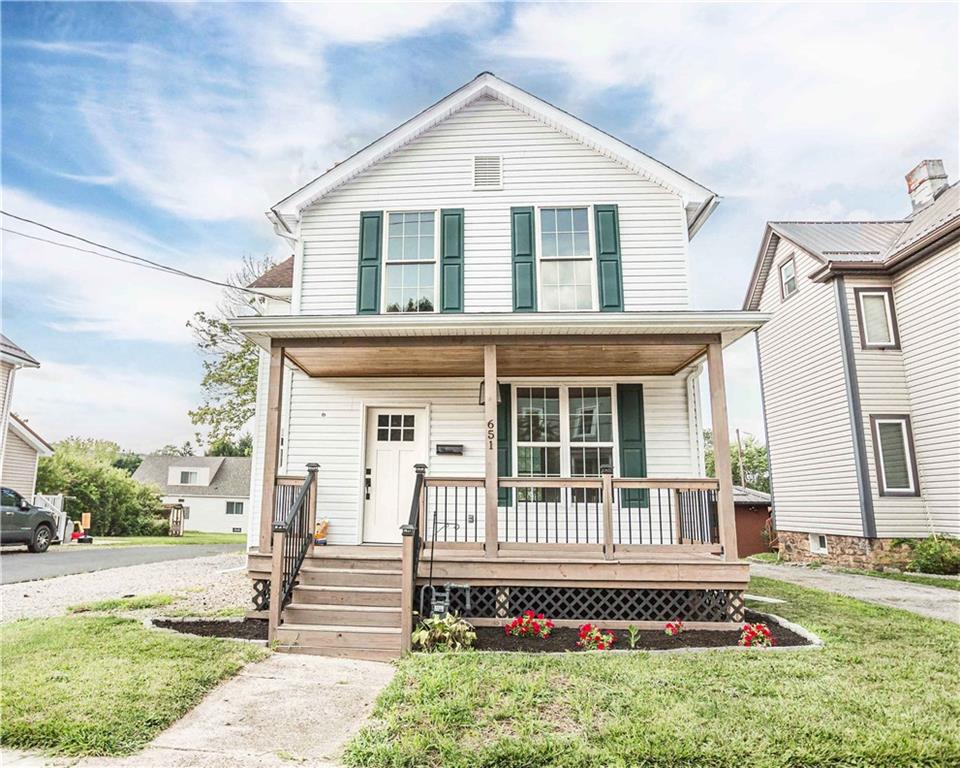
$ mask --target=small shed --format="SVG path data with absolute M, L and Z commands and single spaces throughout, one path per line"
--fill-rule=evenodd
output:
M 738 555 L 742 557 L 774 550 L 775 538 L 771 520 L 771 499 L 770 494 L 753 489 L 734 485 L 733 492 L 737 531 Z

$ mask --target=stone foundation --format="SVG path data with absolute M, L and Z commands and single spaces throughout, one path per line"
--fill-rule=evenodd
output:
M 781 560 L 805 563 L 818 562 L 843 567 L 880 570 L 885 567 L 902 567 L 906 558 L 905 548 L 894 548 L 892 539 L 870 539 L 862 537 L 829 534 L 825 534 L 827 541 L 827 554 L 810 552 L 810 534 L 806 532 L 778 531 L 779 553 Z

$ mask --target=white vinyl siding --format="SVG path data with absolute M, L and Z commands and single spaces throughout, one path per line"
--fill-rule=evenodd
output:
M 846 279 L 847 300 L 851 323 L 852 343 L 857 373 L 870 485 L 878 537 L 885 538 L 901 536 L 922 535 L 925 530 L 922 500 L 916 497 L 881 496 L 871 416 L 885 414 L 911 414 L 911 399 L 904 372 L 902 350 L 892 348 L 863 348 L 857 312 L 856 289 L 876 289 L 890 287 L 890 280 L 884 277 Z
M 246 532 L 249 540 L 252 535 L 255 544 L 258 533 L 251 521 L 251 516 L 246 514 L 225 514 L 226 504 L 240 504 L 245 511 L 247 507 L 247 499 L 227 499 L 223 497 L 205 496 L 191 496 L 186 494 L 160 496 L 163 503 L 181 503 L 189 511 L 184 520 L 184 530 L 189 531 L 220 533 Z
M 305 314 L 355 314 L 360 210 L 430 210 L 448 208 L 464 208 L 464 308 L 466 312 L 512 312 L 511 239 L 510 207 L 515 206 L 568 206 L 573 202 L 618 204 L 625 310 L 680 310 L 689 308 L 686 219 L 680 197 L 520 111 L 490 97 L 477 100 L 305 210 L 302 219 L 303 254 L 300 311 Z M 474 157 L 481 154 L 502 156 L 502 190 L 474 189 Z
M 841 338 L 833 285 L 813 283 L 803 278 L 820 264 L 788 241 L 780 240 L 773 263 L 778 265 L 793 251 L 799 283 L 797 293 L 787 301 L 782 301 L 780 282 L 768 279 L 760 303 L 760 310 L 773 313 L 771 320 L 759 330 L 759 339 L 777 528 L 788 531 L 809 531 L 857 536 L 863 534 L 851 428 L 843 370 Z
M 445 378 L 395 379 L 332 379 L 310 378 L 296 371 L 292 378 L 288 445 L 290 466 L 301 467 L 312 460 L 320 464 L 318 479 L 318 519 L 330 519 L 330 544 L 355 544 L 361 541 L 362 482 L 364 462 L 363 445 L 365 407 L 419 407 L 428 409 L 428 473 L 438 475 L 483 477 L 484 412 L 478 401 L 478 380 Z M 648 475 L 662 477 L 699 476 L 698 459 L 692 450 L 687 383 L 683 377 L 643 377 L 647 448 Z M 463 455 L 436 455 L 436 447 L 439 443 L 464 445 Z M 562 383 L 578 385 L 574 379 L 540 380 L 540 386 Z M 251 529 L 257 527 L 258 507 L 251 509 Z M 535 381 L 509 382 L 514 386 L 535 385 Z M 478 528 L 483 531 L 482 500 Z M 604 385 L 603 381 L 590 381 L 583 385 Z M 409 504 L 409 500 L 398 499 L 399 505 Z M 255 477 L 262 470 L 255 466 Z
M 30 501 L 35 492 L 35 487 L 38 457 L 37 451 L 18 435 L 8 428 L 0 480 L 3 486 L 15 490 Z
M 9 415 L 9 401 L 13 393 L 13 380 L 16 372 L 15 368 L 12 364 L 5 361 L 0 361 L 0 459 L 1 461 L 5 450 L 7 431 L 7 426 Z
M 929 532 L 931 527 L 939 532 L 960 536 L 960 479 L 957 472 L 960 447 L 960 339 L 960 245 L 955 243 L 895 276 L 893 284 L 905 377 L 910 394 L 911 407 L 910 411 L 922 501 L 913 525 L 916 536 Z

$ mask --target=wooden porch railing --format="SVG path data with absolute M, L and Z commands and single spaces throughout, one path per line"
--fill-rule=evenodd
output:
M 299 478 L 299 487 L 292 485 L 289 478 L 277 478 L 273 528 L 268 637 L 272 641 L 278 626 L 280 626 L 283 607 L 289 600 L 305 557 L 313 547 L 314 535 L 317 479 L 318 465 L 310 462 L 307 466 L 307 478 Z

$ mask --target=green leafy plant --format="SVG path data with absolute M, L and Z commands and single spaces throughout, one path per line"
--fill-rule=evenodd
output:
M 640 639 L 640 629 L 634 625 L 629 625 L 627 628 L 627 641 L 628 645 L 631 650 L 635 649 Z
M 584 650 L 610 650 L 616 640 L 616 636 L 611 632 L 605 632 L 598 627 L 588 623 L 580 626 L 579 639 L 576 646 Z
M 906 565 L 908 570 L 923 573 L 950 575 L 960 574 L 960 541 L 944 537 L 933 536 L 923 539 L 895 540 L 894 545 L 906 545 L 910 551 L 910 555 Z
M 455 614 L 447 614 L 446 616 L 423 619 L 412 634 L 412 640 L 415 646 L 426 651 L 450 651 L 466 649 L 472 647 L 476 639 L 476 634 L 469 623 Z

